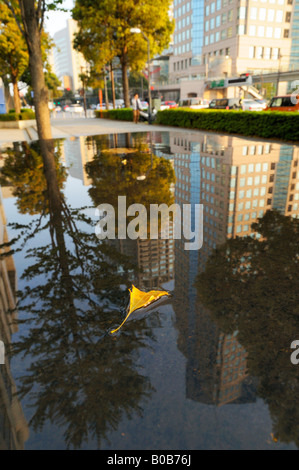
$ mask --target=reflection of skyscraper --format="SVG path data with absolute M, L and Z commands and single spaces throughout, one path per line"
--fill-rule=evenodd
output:
M 175 265 L 175 290 L 179 295 L 174 304 L 176 315 L 176 322 L 179 333 L 178 342 L 181 350 L 187 359 L 186 370 L 186 396 L 191 399 L 205 403 L 219 405 L 227 403 L 236 403 L 240 401 L 252 401 L 253 395 L 248 393 L 245 386 L 246 370 L 246 353 L 234 336 L 224 335 L 211 320 L 209 313 L 199 302 L 193 285 L 198 272 L 203 270 L 208 257 L 217 244 L 225 242 L 226 237 L 227 215 L 227 203 L 229 191 L 231 160 L 231 150 L 216 135 L 193 134 L 182 138 L 173 134 L 170 139 L 171 151 L 176 153 L 174 159 L 177 179 L 175 195 L 177 204 L 194 204 L 202 203 L 204 207 L 204 240 L 203 247 L 198 251 L 184 251 L 183 241 L 176 241 L 175 250 L 175 259 L 179 261 Z
M 90 183 L 85 171 L 85 164 L 93 159 L 96 152 L 96 148 L 93 141 L 83 136 L 78 137 L 70 137 L 64 141 L 64 147 L 65 161 L 67 166 L 69 170 L 70 175 L 75 178 L 80 179 L 84 185 L 89 185 Z
M 292 146 L 230 136 L 219 136 L 215 134 L 199 134 L 191 133 L 182 138 L 173 133 L 170 138 L 170 149 L 175 155 L 174 159 L 177 179 L 176 192 L 176 202 L 180 204 L 195 201 L 193 193 L 199 192 L 197 197 L 204 206 L 204 243 L 199 253 L 184 252 L 182 243 L 177 241 L 175 247 L 175 259 L 180 261 L 175 266 L 175 291 L 179 293 L 175 306 L 177 327 L 179 332 L 178 342 L 181 350 L 187 359 L 186 382 L 186 396 L 192 399 L 213 404 L 238 403 L 245 400 L 250 403 L 254 398 L 254 388 L 246 372 L 246 352 L 239 344 L 235 335 L 225 335 L 212 323 L 209 313 L 196 299 L 196 293 L 192 287 L 196 273 L 192 268 L 192 263 L 196 264 L 198 272 L 204 272 L 206 262 L 212 251 L 217 245 L 225 242 L 227 238 L 251 235 L 251 225 L 269 209 L 276 209 L 287 215 L 298 217 L 299 192 L 298 149 Z M 195 186 L 191 185 L 196 178 L 195 174 L 201 176 Z
M 0 450 L 11 449 L 24 449 L 24 443 L 28 438 L 29 433 L 27 424 L 19 401 L 16 394 L 17 390 L 11 374 L 7 354 L 5 360 L 5 364 L 0 365 Z M 0 339 L 5 344 L 6 353 L 11 342 L 11 335 L 18 330 L 14 322 L 16 321 L 15 303 L 16 287 L 16 273 L 12 255 L 2 259 L 0 263 Z M 7 243 L 8 238 L 5 226 L 5 215 L 1 199 L 0 204 L 0 244 Z

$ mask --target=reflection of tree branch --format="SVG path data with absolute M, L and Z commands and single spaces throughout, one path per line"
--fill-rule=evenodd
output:
M 199 276 L 196 285 L 201 299 L 205 306 L 209 308 L 213 317 L 224 333 L 238 332 L 237 339 L 247 351 L 248 356 L 247 361 L 249 373 L 259 379 L 258 394 L 268 404 L 273 423 L 275 438 L 287 443 L 294 442 L 299 448 L 299 408 L 295 401 L 299 391 L 299 379 L 297 371 L 291 363 L 290 358 L 291 352 L 290 345 L 294 339 L 294 332 L 299 331 L 299 289 L 298 266 L 299 242 L 299 220 L 284 216 L 274 211 L 269 211 L 251 227 L 261 236 L 258 240 L 250 237 L 231 239 L 213 253 L 208 260 L 205 272 Z
M 34 410 L 31 423 L 36 430 L 41 430 L 46 420 L 54 422 L 62 427 L 67 447 L 79 448 L 87 439 L 95 438 L 100 446 L 110 430 L 116 430 L 119 422 L 125 414 L 129 417 L 134 413 L 142 414 L 143 403 L 154 391 L 148 378 L 140 374 L 136 367 L 137 351 L 148 346 L 154 339 L 152 325 L 160 326 L 154 312 L 148 317 L 129 323 L 124 333 L 115 338 L 108 334 L 111 327 L 119 323 L 119 316 L 127 300 L 127 293 L 124 287 L 130 285 L 129 273 L 135 268 L 129 259 L 107 243 L 100 243 L 90 230 L 92 220 L 67 206 L 53 170 L 53 163 L 43 169 L 48 188 L 45 192 L 42 180 L 44 207 L 38 218 L 26 226 L 14 224 L 14 229 L 20 232 L 9 245 L 11 251 L 22 251 L 29 264 L 20 278 L 27 285 L 18 294 L 18 308 L 21 324 L 27 326 L 19 340 L 14 345 L 14 354 L 31 357 L 31 363 L 21 381 L 21 396 L 28 395 Z M 28 210 L 36 213 L 41 204 L 30 208 L 30 197 L 26 202 Z M 33 248 L 27 248 L 27 242 L 36 238 L 39 244 Z M 44 242 L 46 234 L 51 241 L 50 245 Z M 18 193 L 21 200 L 22 188 L 20 184 Z

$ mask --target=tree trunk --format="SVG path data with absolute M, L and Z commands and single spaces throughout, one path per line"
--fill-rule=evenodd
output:
M 52 139 L 52 135 L 49 109 L 48 104 L 48 90 L 45 82 L 41 46 L 41 35 L 39 29 L 39 24 L 36 17 L 36 5 L 34 0 L 20 0 L 20 4 L 22 13 L 22 20 L 24 25 L 25 37 L 28 46 L 30 71 L 32 82 L 32 86 L 34 94 L 34 102 L 38 135 L 41 140 L 45 140 Z M 44 150 L 47 151 L 46 147 Z
M 123 92 L 125 107 L 128 108 L 130 107 L 129 90 L 128 74 L 127 76 L 128 69 L 127 64 L 126 54 L 124 54 L 121 58 L 122 75 L 123 91 Z
M 115 100 L 115 90 L 114 75 L 112 63 L 110 63 L 110 78 L 112 90 L 112 95 L 113 109 L 117 108 L 116 107 Z
M 107 84 L 106 75 L 106 71 L 104 68 L 104 88 L 105 96 L 106 110 L 109 110 L 109 104 L 108 93 Z
M 21 103 L 19 94 L 18 83 L 16 79 L 15 81 L 14 77 L 12 80 L 13 84 L 13 90 L 14 108 L 16 113 L 19 114 L 21 111 Z

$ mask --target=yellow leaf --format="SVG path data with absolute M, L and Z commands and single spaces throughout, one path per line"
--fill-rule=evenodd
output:
M 126 317 L 119 327 L 115 329 L 110 332 L 112 334 L 119 330 L 123 325 L 126 321 L 132 312 L 143 307 L 147 306 L 161 297 L 165 295 L 170 295 L 169 292 L 165 291 L 154 290 L 149 292 L 145 292 L 140 290 L 133 285 L 132 286 L 132 290 L 130 290 L 130 303 L 128 308 L 128 312 Z

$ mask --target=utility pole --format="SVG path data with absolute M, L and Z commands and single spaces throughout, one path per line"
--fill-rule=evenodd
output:
M 85 76 L 83 72 L 83 66 L 79 67 L 81 68 L 81 76 L 83 88 L 83 98 L 84 108 L 85 118 L 87 118 L 87 114 L 86 99 L 85 82 Z

